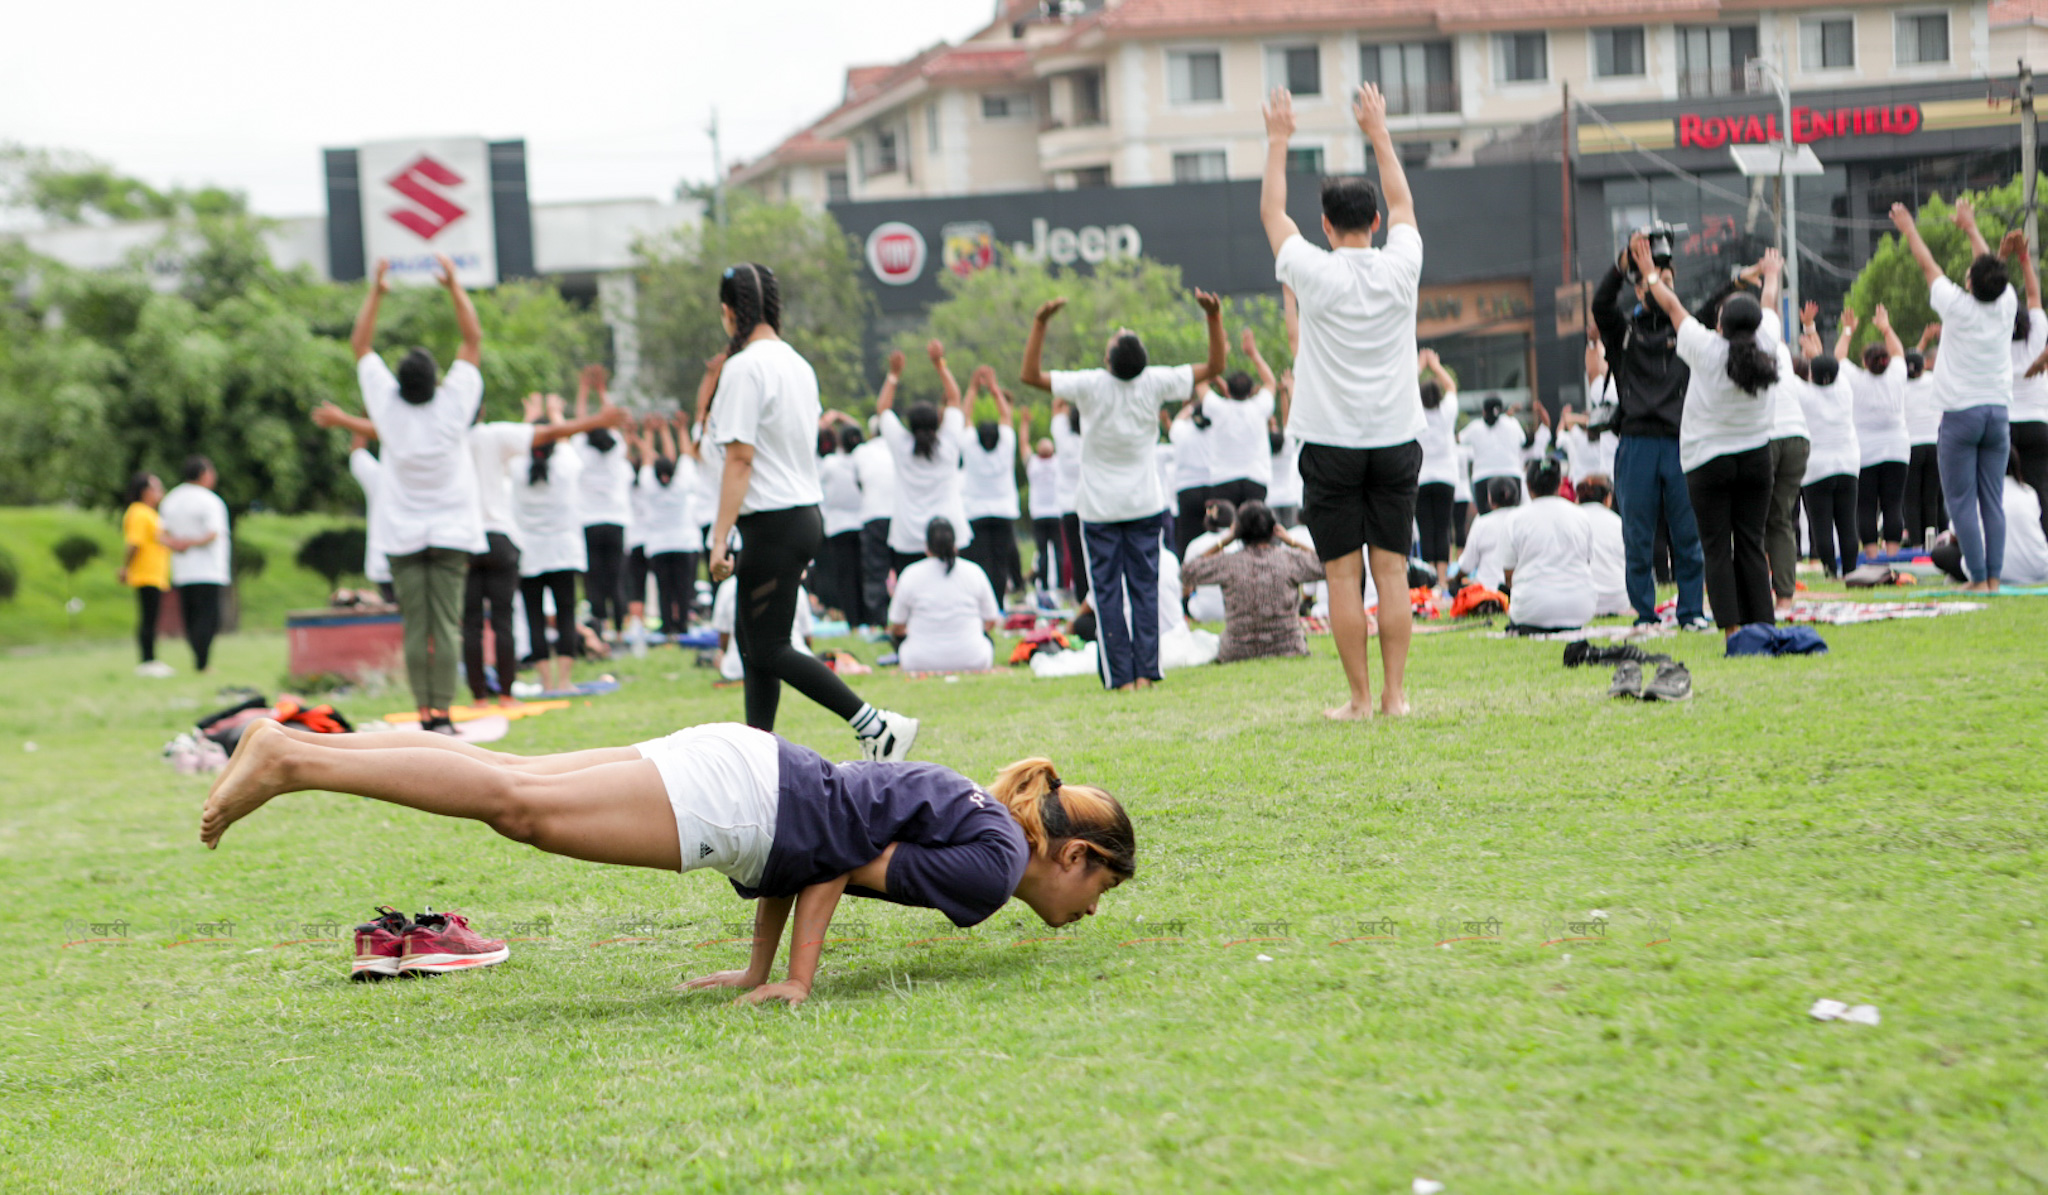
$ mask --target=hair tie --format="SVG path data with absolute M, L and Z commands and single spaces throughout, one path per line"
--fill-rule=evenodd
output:
M 1041 800 L 1040 821 L 1049 839 L 1056 840 L 1070 837 L 1068 818 L 1059 796 L 1060 780 L 1056 775 L 1049 778 L 1047 791 Z
M 1048 793 L 1057 792 L 1062 785 L 1062 780 L 1056 775 L 1049 777 L 1048 786 Z

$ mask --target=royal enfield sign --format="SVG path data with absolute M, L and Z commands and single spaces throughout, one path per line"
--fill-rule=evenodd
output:
M 927 246 L 922 234 L 915 228 L 902 222 L 887 222 L 876 227 L 867 238 L 865 246 L 866 261 L 874 276 L 884 284 L 892 286 L 907 286 L 917 281 L 923 274 L 927 256 Z
M 1890 136 L 1911 135 L 1922 126 L 1922 112 L 1917 104 L 1818 110 L 1800 106 L 1791 110 L 1791 131 L 1794 142 L 1803 144 L 1837 137 Z M 1759 144 L 1783 141 L 1784 137 L 1777 112 L 1758 114 L 1717 116 L 1683 113 L 1677 117 L 1677 137 L 1680 147 L 1716 149 L 1732 144 Z
M 432 284 L 437 271 L 436 254 L 446 254 L 455 264 L 459 280 L 467 287 L 496 286 L 499 270 L 489 150 L 483 138 L 445 138 L 374 143 L 360 147 L 358 165 L 364 252 L 369 263 L 388 258 L 394 284 Z

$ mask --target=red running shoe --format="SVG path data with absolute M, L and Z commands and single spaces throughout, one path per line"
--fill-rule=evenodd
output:
M 404 939 L 412 925 L 403 914 L 388 906 L 375 906 L 380 916 L 373 921 L 356 926 L 354 934 L 355 950 L 350 980 L 360 982 L 379 980 L 400 975 Z
M 505 961 L 510 953 L 504 941 L 483 938 L 470 929 L 465 918 L 457 913 L 434 913 L 430 909 L 418 915 L 403 937 L 403 953 L 398 965 L 400 972 L 405 974 L 440 973 L 486 967 Z

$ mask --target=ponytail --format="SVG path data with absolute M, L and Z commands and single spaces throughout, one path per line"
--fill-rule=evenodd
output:
M 549 480 L 549 461 L 554 449 L 554 442 L 537 446 L 531 449 L 528 482 L 532 485 L 546 484 Z
M 1113 796 L 1094 786 L 1062 784 L 1050 759 L 1030 758 L 1013 763 L 1000 772 L 988 791 L 1010 811 L 1022 830 L 1033 855 L 1050 858 L 1059 844 L 1071 839 L 1081 841 L 1100 864 L 1110 869 L 1120 881 L 1130 879 L 1135 873 L 1135 834 L 1127 813 Z
M 1737 294 L 1729 298 L 1722 306 L 1719 317 L 1720 332 L 1729 345 L 1729 357 L 1726 369 L 1727 376 L 1743 391 L 1753 396 L 1778 381 L 1778 373 L 1775 355 L 1762 349 L 1756 342 L 1756 334 L 1761 322 L 1762 309 L 1757 300 L 1746 294 Z
M 926 546 L 928 556 L 941 562 L 947 575 L 951 574 L 957 559 L 956 532 L 949 520 L 942 516 L 931 519 L 927 529 Z
M 910 408 L 907 426 L 913 436 L 913 451 L 919 458 L 933 461 L 938 445 L 941 422 L 937 408 L 929 403 L 917 403 Z
M 781 309 L 778 283 L 773 272 L 766 266 L 744 262 L 724 270 L 719 287 L 719 300 L 734 311 L 735 328 L 727 348 L 728 356 L 736 355 L 744 349 L 756 328 L 764 323 L 779 334 Z

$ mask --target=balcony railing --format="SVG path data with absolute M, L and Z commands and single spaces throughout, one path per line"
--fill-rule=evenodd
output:
M 1388 115 L 1395 116 L 1452 113 L 1458 112 L 1460 107 L 1458 87 L 1452 81 L 1436 81 L 1423 84 L 1404 84 L 1383 88 Z
M 1685 98 L 1747 94 L 1753 90 L 1748 81 L 1745 66 L 1737 66 L 1681 70 L 1678 74 L 1679 95 Z

